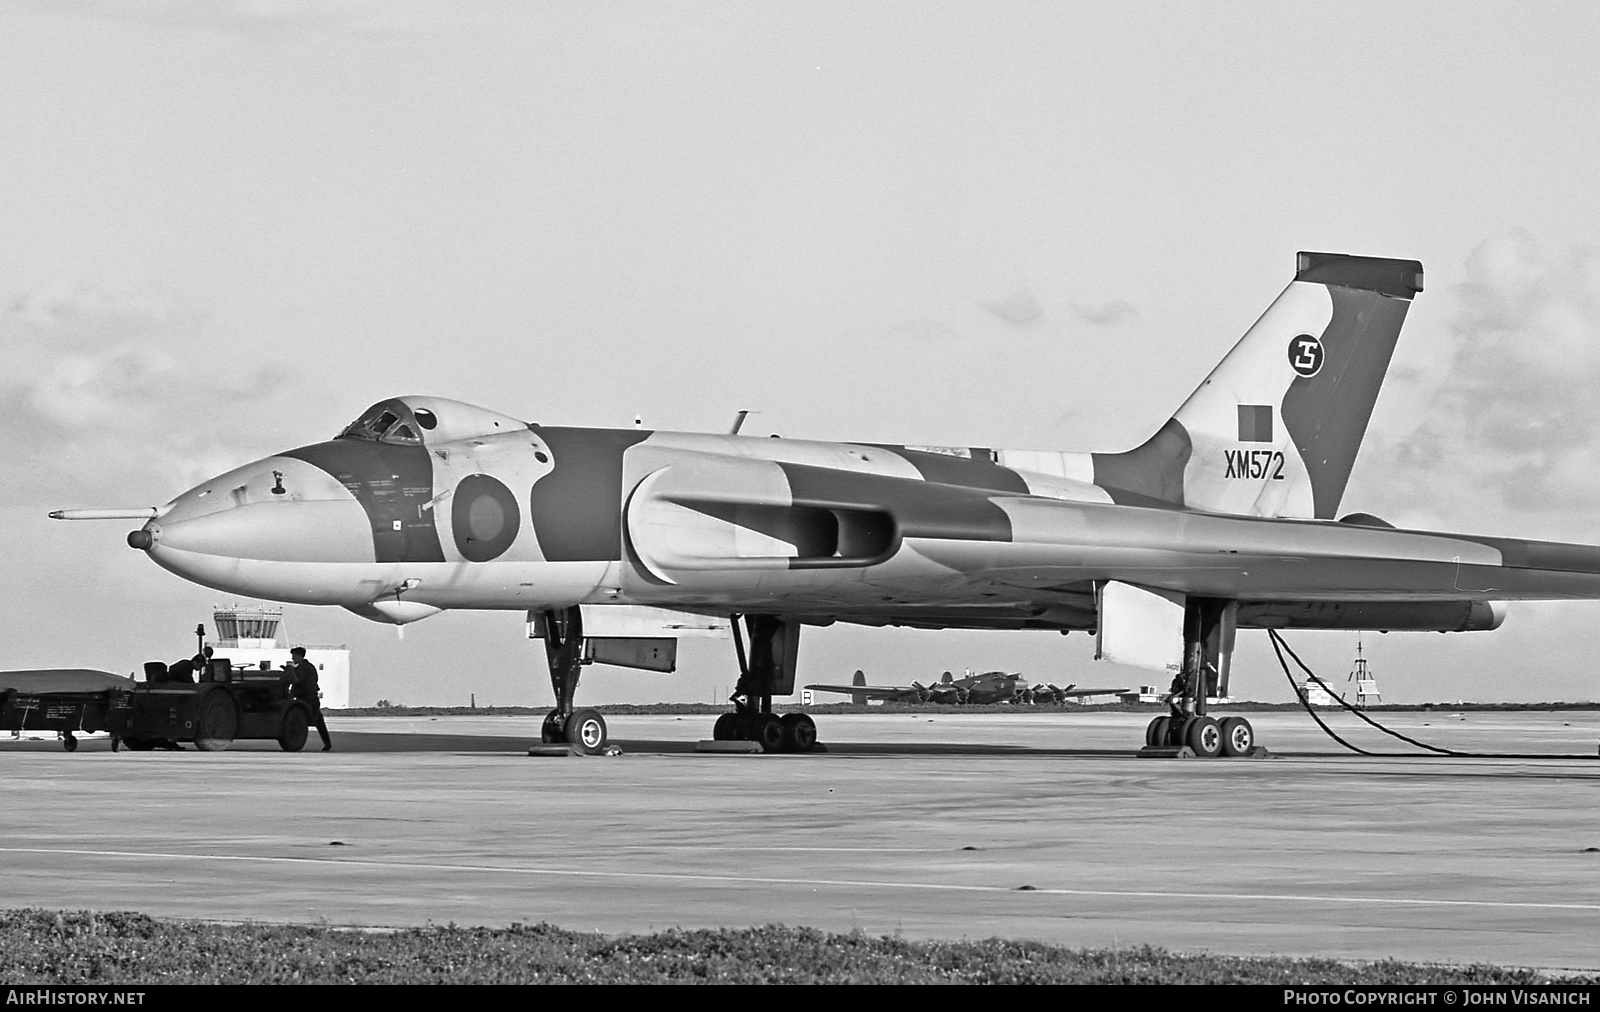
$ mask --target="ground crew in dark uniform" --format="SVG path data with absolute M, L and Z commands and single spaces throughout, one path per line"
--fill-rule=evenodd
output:
M 309 710 L 311 722 L 321 736 L 324 752 L 332 750 L 331 741 L 320 706 L 320 693 L 317 667 L 306 659 L 305 647 L 296 646 L 291 649 L 291 661 L 288 667 L 293 677 L 292 696 L 303 703 Z

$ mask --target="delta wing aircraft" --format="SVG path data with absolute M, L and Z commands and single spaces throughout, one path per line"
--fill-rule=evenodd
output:
M 898 702 L 936 703 L 951 705 L 981 705 L 999 703 L 1039 704 L 1044 703 L 1064 703 L 1067 699 L 1099 695 L 1114 695 L 1126 692 L 1127 688 L 1077 688 L 1075 682 L 1063 687 L 1052 684 L 1033 684 L 1019 674 L 994 671 L 971 674 L 956 679 L 948 670 L 933 684 L 924 685 L 917 681 L 905 686 L 873 686 L 867 684 L 864 672 L 858 670 L 849 685 L 810 684 L 804 687 L 810 690 L 851 695 L 853 703 L 864 704 L 869 699 Z
M 341 606 L 376 622 L 409 623 L 451 608 L 525 610 L 544 641 L 557 704 L 544 723 L 544 738 L 603 749 L 604 718 L 573 703 L 580 670 L 590 660 L 671 669 L 671 636 L 611 635 L 607 609 L 624 605 L 731 619 L 740 672 L 732 709 L 713 732 L 778 748 L 809 748 L 817 733 L 809 717 L 773 713 L 772 697 L 792 695 L 800 630 L 836 622 L 925 628 L 1093 630 L 1100 657 L 1174 674 L 1173 716 L 1152 721 L 1146 742 L 1189 745 L 1202 755 L 1248 751 L 1254 740 L 1248 721 L 1208 716 L 1205 697 L 1225 694 L 1237 629 L 1486 630 L 1501 624 L 1503 600 L 1600 598 L 1600 547 L 1401 530 L 1365 513 L 1339 514 L 1344 490 L 1406 313 L 1424 280 L 1417 261 L 1302 252 L 1293 281 L 1171 418 L 1142 445 L 1122 453 L 912 446 L 545 425 L 439 397 L 403 396 L 376 403 L 333 439 L 285 451 L 216 476 L 157 508 L 57 511 L 59 518 L 144 518 L 127 541 L 169 572 L 225 592 L 292 603 Z

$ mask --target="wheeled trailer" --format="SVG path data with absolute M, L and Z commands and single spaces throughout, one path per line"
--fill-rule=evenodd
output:
M 58 733 L 67 752 L 75 750 L 78 743 L 76 735 L 106 731 L 115 736 L 127 718 L 136 683 L 131 679 L 104 672 L 86 669 L 43 669 L 0 672 L 0 731 Z

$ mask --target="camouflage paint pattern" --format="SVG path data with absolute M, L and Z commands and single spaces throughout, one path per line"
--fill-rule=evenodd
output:
M 1379 628 L 1488 628 L 1500 620 L 1490 601 L 1600 597 L 1600 548 L 1396 530 L 1376 522 L 1328 523 L 1336 513 L 1410 300 L 1422 286 L 1417 262 L 1305 253 L 1294 281 L 1171 419 L 1139 448 L 1115 454 L 809 441 L 734 435 L 543 426 L 441 398 L 401 397 L 374 404 L 342 437 L 265 458 L 198 486 L 157 511 L 139 539 L 157 564 L 208 587 L 270 599 L 340 605 L 379 621 L 407 621 L 446 608 L 527 609 L 584 602 L 653 605 L 712 614 L 770 614 L 804 621 L 976 628 L 1090 628 L 1095 622 L 1095 586 L 1110 580 L 1240 602 L 1240 625 Z

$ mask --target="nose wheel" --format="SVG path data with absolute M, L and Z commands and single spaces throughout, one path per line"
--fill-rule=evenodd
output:
M 563 714 L 558 710 L 551 710 L 544 719 L 541 728 L 541 743 L 546 744 L 557 744 L 566 742 L 565 733 L 565 723 L 567 715 Z
M 577 710 L 567 717 L 562 728 L 567 743 L 577 746 L 587 753 L 596 754 L 603 752 L 608 743 L 608 730 L 604 719 L 598 711 L 586 708 Z

